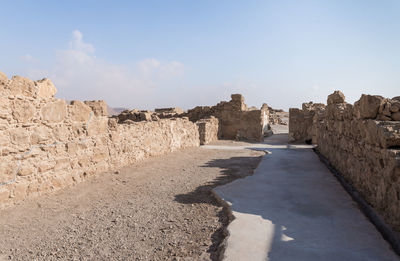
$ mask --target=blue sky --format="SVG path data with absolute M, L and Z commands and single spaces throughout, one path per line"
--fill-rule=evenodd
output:
M 326 102 L 326 96 L 334 90 L 342 90 L 350 103 L 356 101 L 362 93 L 379 94 L 387 97 L 400 96 L 400 1 L 339 0 L 335 1 L 113 1 L 5 1 L 1 3 L 3 12 L 0 18 L 0 70 L 10 76 L 21 75 L 36 79 L 47 77 L 53 80 L 58 90 L 57 97 L 69 99 L 104 99 L 112 106 L 121 106 L 140 109 L 168 106 L 192 107 L 196 105 L 210 105 L 222 100 L 228 100 L 231 93 L 242 93 L 249 105 L 261 106 L 264 102 L 277 108 L 300 107 L 303 101 Z

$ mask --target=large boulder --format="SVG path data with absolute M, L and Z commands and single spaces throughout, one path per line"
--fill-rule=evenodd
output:
M 41 98 L 46 99 L 54 97 L 55 93 L 56 95 L 57 90 L 54 85 L 51 81 L 50 79 L 44 78 L 44 79 L 36 81 L 35 83 L 38 89 L 38 96 Z
M 374 119 L 378 116 L 379 109 L 384 101 L 384 99 L 382 96 L 374 95 L 368 95 L 362 94 L 361 98 L 354 104 L 354 112 L 355 116 L 359 119 Z
M 344 94 L 340 91 L 334 91 L 334 93 L 333 93 L 328 96 L 327 103 L 328 105 L 332 104 L 343 103 L 345 102 L 345 98 Z

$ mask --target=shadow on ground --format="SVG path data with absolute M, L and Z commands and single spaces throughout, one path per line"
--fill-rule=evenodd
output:
M 208 162 L 200 167 L 209 168 L 220 168 L 221 170 L 219 176 L 213 180 L 201 186 L 197 187 L 194 191 L 184 194 L 179 194 L 175 196 L 175 201 L 184 204 L 194 204 L 198 203 L 203 204 L 210 204 L 214 206 L 223 207 L 212 194 L 211 190 L 216 187 L 226 184 L 238 178 L 242 178 L 249 175 L 253 174 L 254 169 L 256 168 L 261 160 L 262 155 L 258 156 L 252 157 L 234 157 L 227 159 L 215 159 Z M 219 222 L 221 223 L 221 227 L 214 232 L 212 236 L 212 243 L 207 252 L 211 254 L 211 260 L 218 260 L 220 254 L 218 249 L 225 236 L 225 228 L 230 222 L 228 213 L 225 207 L 218 213 Z

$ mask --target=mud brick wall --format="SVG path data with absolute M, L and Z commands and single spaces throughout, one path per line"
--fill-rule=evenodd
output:
M 184 147 L 199 146 L 199 134 L 197 125 L 185 118 L 135 122 L 131 124 L 118 124 L 116 118 L 107 118 L 107 105 L 102 101 L 72 101 L 69 105 L 63 100 L 54 98 L 56 89 L 49 79 L 34 81 L 16 75 L 10 80 L 0 71 L 0 208 L 26 198 L 43 194 L 61 189 L 82 181 L 87 177 L 97 173 L 121 167 L 141 159 L 170 152 Z
M 317 137 L 317 149 L 344 177 L 384 219 L 393 228 L 400 233 L 400 122 L 398 116 L 400 108 L 400 97 L 389 99 L 380 96 L 364 95 L 354 105 L 346 103 L 343 94 L 339 92 L 335 92 L 328 97 L 328 104 L 324 111 L 314 115 L 314 126 Z
M 193 122 L 213 116 L 219 120 L 219 138 L 224 139 L 233 139 L 255 141 L 260 141 L 263 139 L 264 135 L 265 126 L 268 125 L 268 107 L 263 107 L 259 110 L 250 110 L 244 102 L 243 96 L 239 94 L 232 94 L 230 102 L 223 101 L 214 106 L 199 106 L 192 109 L 183 115 L 188 117 Z
M 212 116 L 210 118 L 198 120 L 196 123 L 199 129 L 200 144 L 203 145 L 207 144 L 214 141 L 218 140 L 218 134 L 219 124 L 218 119 Z

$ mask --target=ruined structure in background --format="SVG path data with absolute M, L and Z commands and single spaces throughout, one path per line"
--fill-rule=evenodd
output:
M 345 102 L 344 95 L 337 91 L 328 97 L 327 106 L 310 106 L 311 110 L 303 107 L 303 110 L 291 109 L 290 113 L 289 134 L 292 140 L 304 142 L 304 137 L 310 138 L 310 133 L 316 136 L 314 142 L 317 146 L 317 150 L 323 155 L 385 220 L 390 225 L 397 231 L 400 232 L 400 116 L 400 97 L 395 97 L 391 99 L 384 98 L 380 96 L 364 95 L 353 105 Z M 307 114 L 313 115 L 313 119 L 299 120 Z
M 325 109 L 325 105 L 320 103 L 315 103 L 317 104 L 311 102 L 302 104 L 302 109 L 292 108 L 289 109 L 289 141 L 292 142 L 300 141 L 301 142 L 312 143 L 316 143 L 316 129 L 312 126 L 316 126 L 313 123 Z
M 189 118 L 193 122 L 213 116 L 219 120 L 219 138 L 224 139 L 249 140 L 250 141 L 259 141 L 263 140 L 265 131 L 268 127 L 268 114 L 269 116 L 268 106 L 264 106 L 259 110 L 252 108 L 253 109 L 248 109 L 241 94 L 232 94 L 230 102 L 223 101 L 214 106 L 199 106 L 192 109 L 183 115 Z
M 285 117 L 287 117 L 287 112 L 285 112 L 281 109 L 273 109 L 272 107 L 268 107 L 269 115 L 269 122 L 270 124 L 281 125 L 285 125 L 289 124 L 285 121 L 284 120 Z
M 210 143 L 217 140 L 218 139 L 219 123 L 218 119 L 213 116 L 210 117 L 205 119 L 198 120 L 196 123 L 199 129 L 199 133 L 200 143 L 202 145 Z
M 212 107 L 197 107 L 185 114 L 181 108 L 165 108 L 152 111 L 126 110 L 117 115 L 108 116 L 108 105 L 103 101 L 67 101 L 53 97 L 57 90 L 49 79 L 34 81 L 23 77 L 15 76 L 10 79 L 0 71 L 0 207 L 22 200 L 28 197 L 39 195 L 73 185 L 91 175 L 128 165 L 138 160 L 183 148 L 213 142 L 219 138 L 234 139 L 261 140 L 268 125 L 268 110 L 266 105 L 260 110 L 248 110 L 241 94 L 232 95 L 231 102 L 222 102 Z

